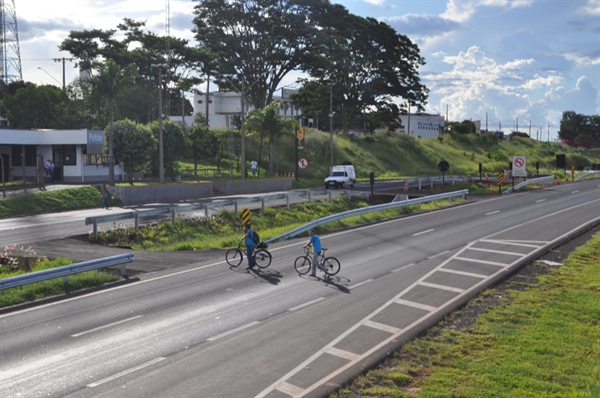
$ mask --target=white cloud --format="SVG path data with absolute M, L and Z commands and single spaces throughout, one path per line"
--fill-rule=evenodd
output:
M 580 7 L 577 9 L 577 13 L 588 16 L 600 16 L 600 2 L 597 0 L 588 0 L 588 1 L 585 5 Z
M 386 0 L 364 0 L 366 3 L 378 6 L 381 6 L 385 4 Z
M 543 77 L 535 74 L 534 78 L 528 80 L 522 85 L 520 87 L 527 90 L 532 90 L 543 87 L 550 87 L 554 85 L 558 84 L 564 79 L 559 76 L 549 76 Z

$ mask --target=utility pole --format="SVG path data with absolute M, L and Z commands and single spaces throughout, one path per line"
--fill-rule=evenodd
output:
M 61 58 L 53 58 L 53 61 L 56 62 L 61 62 L 62 60 L 62 81 L 63 89 L 64 91 L 66 87 L 65 80 L 65 63 L 66 61 L 73 62 L 74 60 L 74 58 L 67 58 L 63 57 Z
M 163 113 L 162 98 L 163 94 L 162 89 L 162 68 L 168 66 L 166 63 L 164 64 L 151 64 L 151 68 L 158 68 L 159 97 L 159 182 L 164 184 L 164 157 L 163 134 Z
M 332 95 L 332 91 L 333 83 L 332 82 L 328 83 L 328 84 L 330 88 L 330 111 L 329 115 L 330 121 L 330 171 L 331 173 L 333 169 L 334 157 L 333 133 L 333 122 Z
M 241 151 L 241 171 L 242 175 L 241 178 L 244 179 L 246 178 L 246 164 L 245 141 L 245 92 L 244 79 L 241 82 L 241 137 L 240 141 Z

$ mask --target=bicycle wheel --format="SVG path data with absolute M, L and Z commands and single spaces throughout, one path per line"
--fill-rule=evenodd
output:
M 260 250 L 255 251 L 253 256 L 255 261 L 256 266 L 260 268 L 266 268 L 271 264 L 272 258 L 271 253 L 266 250 L 262 249 L 258 249 Z
M 308 256 L 300 256 L 295 260 L 294 265 L 295 270 L 301 275 L 303 275 L 307 273 L 311 270 L 311 261 Z
M 327 275 L 333 276 L 333 275 L 337 274 L 340 270 L 340 262 L 334 257 L 329 257 L 324 259 L 323 267 L 324 266 L 325 267 Z
M 242 251 L 238 248 L 234 248 L 229 250 L 226 252 L 226 260 L 228 264 L 232 267 L 236 267 L 240 265 L 243 259 L 243 255 Z

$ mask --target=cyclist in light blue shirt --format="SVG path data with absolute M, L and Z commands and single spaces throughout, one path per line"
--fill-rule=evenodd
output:
M 251 224 L 245 223 L 243 229 L 244 227 L 245 235 L 240 239 L 245 239 L 248 263 L 248 268 L 252 270 L 255 265 L 255 261 L 253 255 L 255 247 L 254 236 L 254 232 L 251 228 Z
M 319 237 L 315 232 L 313 228 L 309 230 L 310 240 L 308 243 L 304 245 L 305 248 L 312 245 L 314 250 L 312 265 L 311 276 L 316 276 L 316 268 L 318 267 L 321 271 L 326 272 L 324 267 L 320 265 L 319 260 L 319 256 L 322 250 L 321 241 Z

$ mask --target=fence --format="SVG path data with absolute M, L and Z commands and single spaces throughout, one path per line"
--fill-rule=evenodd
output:
M 502 193 L 506 194 L 509 193 L 513 191 L 518 190 L 523 187 L 531 184 L 548 183 L 554 181 L 554 176 L 545 176 L 524 181 L 510 188 L 509 188 Z
M 134 256 L 132 252 L 127 253 L 99 259 L 92 260 L 31 273 L 25 274 L 3 279 L 0 279 L 0 290 L 11 288 L 28 284 L 62 277 L 65 284 L 67 283 L 67 276 L 87 271 L 99 269 L 121 264 L 121 276 L 127 276 L 125 264 L 134 260 Z
M 592 172 L 587 172 L 584 174 L 576 178 L 578 179 L 574 180 L 577 182 L 584 179 L 593 177 L 596 178 L 600 176 L 600 171 L 590 171 Z

